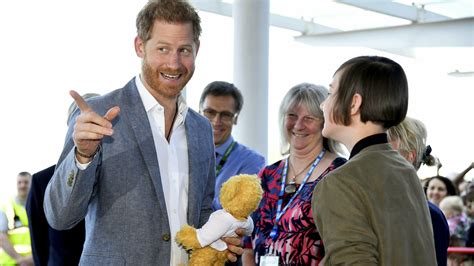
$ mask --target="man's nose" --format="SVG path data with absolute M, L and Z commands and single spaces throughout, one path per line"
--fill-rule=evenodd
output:
M 179 52 L 171 52 L 173 53 L 169 53 L 167 63 L 169 68 L 174 68 L 174 69 L 179 67 L 180 65 L 180 57 L 178 53 Z
M 222 122 L 222 118 L 221 113 L 216 113 L 216 115 L 210 120 L 216 123 L 220 123 Z

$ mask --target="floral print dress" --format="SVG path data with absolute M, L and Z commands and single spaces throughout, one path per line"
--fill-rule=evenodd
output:
M 323 244 L 314 222 L 311 207 L 312 193 L 318 181 L 330 172 L 345 163 L 346 159 L 338 157 L 331 164 L 315 181 L 306 183 L 299 194 L 298 194 L 282 216 L 278 224 L 278 231 L 274 242 L 270 236 L 273 227 L 276 220 L 277 204 L 280 191 L 285 159 L 263 168 L 259 174 L 264 192 L 263 197 L 258 209 L 252 215 L 255 225 L 254 231 L 252 236 L 244 239 L 244 247 L 253 249 L 257 265 L 259 265 L 260 257 L 267 254 L 279 256 L 279 265 L 318 265 L 324 255 L 324 251 Z M 284 193 L 282 209 L 285 207 L 294 193 L 290 194 Z

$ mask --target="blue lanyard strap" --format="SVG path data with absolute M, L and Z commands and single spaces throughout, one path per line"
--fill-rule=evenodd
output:
M 326 150 L 325 151 L 324 147 L 318 156 L 313 163 L 303 180 L 295 194 L 291 197 L 289 201 L 282 210 L 282 206 L 284 193 L 288 171 L 289 156 L 285 161 L 283 172 L 283 175 L 281 179 L 281 188 L 279 194 L 279 198 L 277 204 L 277 210 L 275 222 L 270 235 L 273 241 L 275 241 L 278 233 L 278 224 L 281 218 L 287 210 L 293 201 L 299 194 L 303 188 L 309 178 L 325 154 Z

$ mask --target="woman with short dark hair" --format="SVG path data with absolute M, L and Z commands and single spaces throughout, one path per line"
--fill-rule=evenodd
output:
M 322 104 L 325 121 L 322 135 L 340 142 L 351 152 L 348 162 L 331 172 L 320 181 L 314 190 L 312 202 L 313 215 L 325 247 L 325 262 L 330 265 L 436 265 L 435 249 L 429 211 L 424 194 L 414 167 L 388 144 L 386 130 L 391 127 L 400 123 L 405 118 L 408 105 L 408 86 L 405 74 L 401 66 L 388 58 L 373 56 L 362 56 L 351 59 L 343 64 L 335 73 L 329 91 L 329 96 Z

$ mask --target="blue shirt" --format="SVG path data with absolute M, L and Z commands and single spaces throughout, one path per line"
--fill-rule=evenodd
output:
M 233 176 L 240 174 L 257 174 L 265 165 L 265 158 L 253 150 L 243 145 L 236 142 L 233 148 L 219 174 L 216 178 L 215 189 L 215 194 L 212 206 L 214 210 L 222 209 L 219 199 L 220 189 L 223 183 Z M 231 135 L 224 143 L 215 149 L 217 155 L 216 160 L 216 165 L 218 165 L 226 150 L 234 140 Z

